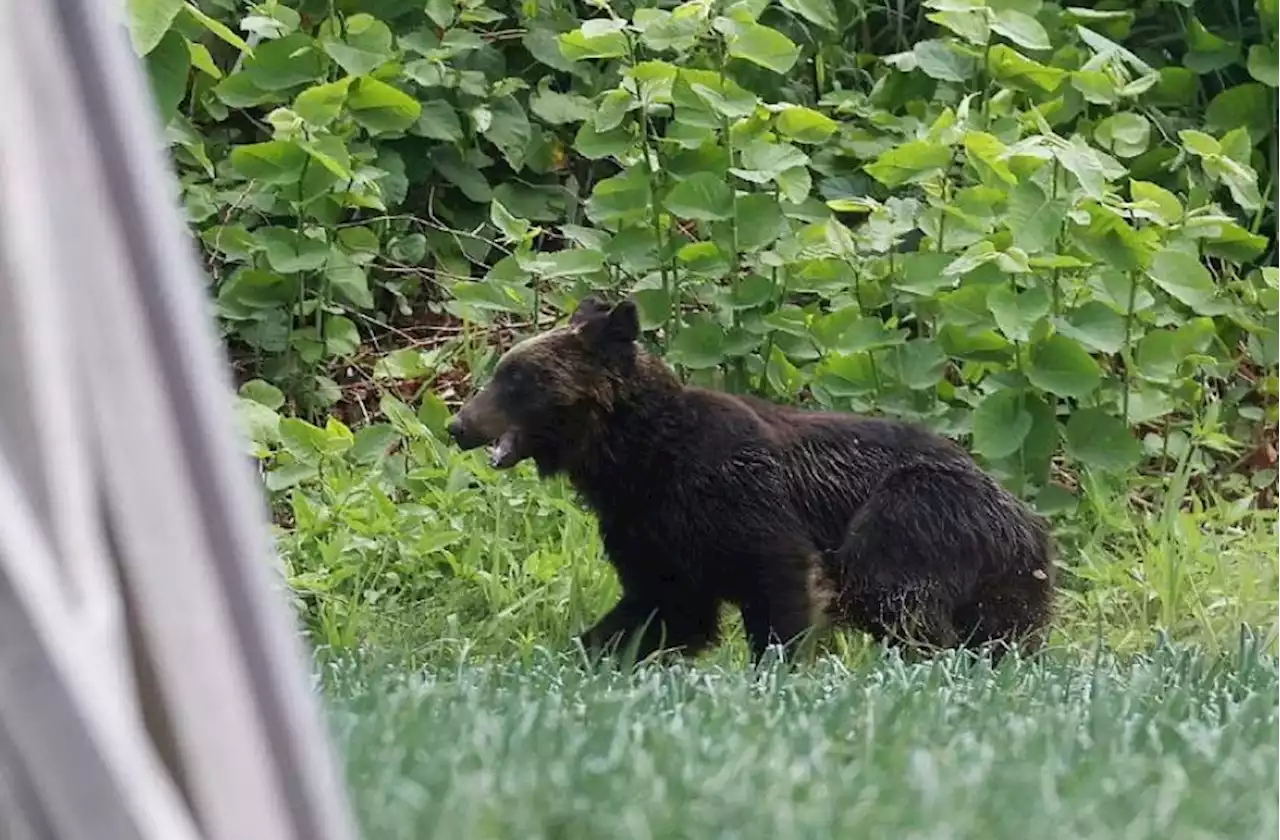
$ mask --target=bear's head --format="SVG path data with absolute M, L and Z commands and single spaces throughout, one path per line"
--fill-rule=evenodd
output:
M 602 422 L 630 377 L 636 373 L 637 361 L 643 354 L 637 343 L 640 330 L 636 305 L 627 299 L 612 308 L 590 297 L 584 299 L 566 324 L 521 341 L 501 356 L 491 380 L 461 408 L 448 425 L 448 433 L 463 450 L 491 445 L 490 462 L 496 468 L 507 469 L 527 458 L 532 458 L 543 475 L 563 471 Z

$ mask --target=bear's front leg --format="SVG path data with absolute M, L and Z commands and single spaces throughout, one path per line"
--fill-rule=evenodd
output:
M 625 593 L 621 600 L 593 626 L 579 636 L 579 640 L 588 651 L 595 653 L 607 650 L 618 652 L 633 650 L 637 662 L 660 650 L 676 651 L 687 655 L 694 655 L 714 643 L 718 628 L 718 604 L 708 599 L 690 598 L 656 602 Z
M 758 586 L 741 604 L 741 613 L 753 660 L 757 664 L 771 645 L 782 645 L 788 654 L 804 634 L 814 628 L 824 615 L 828 599 L 822 581 L 819 561 L 815 554 L 806 553 L 799 559 L 792 555 L 767 559 L 759 567 Z

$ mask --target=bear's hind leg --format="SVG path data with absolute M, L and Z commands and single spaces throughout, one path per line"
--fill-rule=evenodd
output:
M 805 634 L 815 629 L 823 620 L 831 596 L 823 572 L 818 554 L 810 549 L 796 552 L 784 552 L 779 556 L 764 558 L 759 565 L 759 587 L 741 601 L 741 613 L 753 660 L 758 663 L 770 646 L 782 645 L 789 653 Z
M 981 476 L 948 466 L 908 465 L 886 476 L 852 519 L 845 542 L 836 554 L 841 580 L 838 604 L 848 623 L 870 633 L 879 640 L 924 651 L 958 647 L 969 642 L 955 624 L 956 608 L 973 596 L 982 568 L 1011 565 L 1002 555 L 1018 551 L 1016 540 L 1004 540 L 1005 534 L 990 533 L 1007 524 L 993 498 L 994 494 Z

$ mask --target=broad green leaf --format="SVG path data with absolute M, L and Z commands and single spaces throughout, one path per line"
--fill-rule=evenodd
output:
M 1017 180 L 1003 156 L 1008 149 L 996 136 L 980 131 L 967 131 L 964 136 L 964 147 L 969 160 L 982 175 L 989 173 L 995 176 L 995 180 L 1009 186 L 1016 184 Z M 989 182 L 993 179 L 983 179 Z
M 366 465 L 374 463 L 380 458 L 386 455 L 390 447 L 400 439 L 400 434 L 392 425 L 385 423 L 374 423 L 362 427 L 355 433 L 353 446 L 350 451 L 350 457 L 353 462 Z
M 1146 181 L 1130 180 L 1130 191 L 1133 202 L 1139 206 L 1134 212 L 1140 212 L 1147 218 L 1166 226 L 1171 226 L 1181 222 L 1183 215 L 1183 209 L 1180 201 L 1174 194 L 1160 186 Z
M 616 128 L 622 124 L 627 114 L 635 104 L 635 100 L 629 91 L 622 89 L 614 89 L 605 95 L 600 101 L 598 108 L 591 108 L 588 101 L 588 107 L 593 113 L 593 121 L 595 129 L 599 132 L 606 132 Z
M 416 124 L 416 133 L 432 139 L 453 143 L 461 143 L 465 137 L 461 122 L 456 111 L 450 103 L 443 100 L 433 99 L 422 102 L 422 110 Z
M 743 59 L 780 74 L 789 73 L 799 54 L 799 48 L 787 37 L 775 29 L 755 23 L 739 24 L 728 40 L 728 52 L 730 56 Z
M 285 90 L 303 84 L 312 83 L 323 78 L 327 63 L 312 38 L 302 33 L 295 33 L 278 40 L 268 41 L 258 45 L 253 56 L 245 60 L 244 69 L 255 86 L 262 90 L 275 91 Z
M 775 282 L 769 278 L 759 274 L 749 274 L 731 288 L 730 292 L 731 306 L 735 309 L 752 309 L 760 306 L 769 301 L 775 291 Z
M 1033 418 L 1023 405 L 1024 397 L 1022 392 L 1007 387 L 986 395 L 973 414 L 972 423 L 973 449 L 987 459 L 995 460 L 1007 457 L 1020 449 L 1032 426 Z
M 361 340 L 358 329 L 354 322 L 344 316 L 331 316 L 325 318 L 324 340 L 326 349 L 329 354 L 340 357 L 349 357 L 355 355 L 361 344 Z
M 529 103 L 530 110 L 542 121 L 551 125 L 562 125 L 576 123 L 591 118 L 596 111 L 590 100 L 578 94 L 566 94 L 551 90 L 547 84 L 541 84 L 536 92 L 530 96 Z M 603 126 L 597 119 L 596 129 L 606 131 L 617 126 L 621 121 L 621 114 L 617 121 Z M 630 102 L 630 94 L 621 90 L 625 102 Z
M 562 51 L 558 33 L 546 25 L 535 25 L 535 21 L 529 20 L 530 27 L 521 38 L 521 44 L 535 60 L 548 67 L 568 73 L 581 72 L 574 65 L 574 61 Z
M 742 147 L 739 154 L 743 170 L 757 172 L 764 176 L 764 181 L 770 180 L 778 174 L 788 169 L 799 166 L 807 166 L 809 159 L 808 155 L 789 143 L 769 142 L 757 140 Z
M 787 9 L 812 23 L 834 32 L 838 29 L 839 22 L 833 0 L 780 0 L 782 6 Z
M 952 149 L 942 145 L 923 140 L 912 140 L 887 150 L 865 168 L 870 175 L 886 187 L 894 188 L 931 174 L 948 166 L 952 159 Z
M 989 71 L 995 79 L 1010 84 L 1035 87 L 1048 92 L 1055 91 L 1067 75 L 1067 71 L 1038 63 L 1024 56 L 1004 44 L 995 44 L 987 51 L 987 65 Z
M 596 160 L 612 156 L 621 158 L 635 146 L 635 136 L 623 129 L 616 129 L 605 132 L 599 132 L 591 120 L 582 123 L 574 139 L 573 148 L 581 155 L 592 160 Z
M 314 86 L 298 94 L 294 101 L 293 110 L 307 122 L 314 126 L 324 127 L 338 117 L 345 102 L 351 78 L 348 77 L 338 81 Z
M 194 2 L 185 2 L 185 11 L 200 24 L 220 39 L 245 54 L 252 56 L 254 52 L 245 41 L 224 24 L 202 11 Z M 281 37 L 289 33 L 282 33 Z
M 1233 221 L 1228 221 L 1212 227 L 1212 232 L 1207 232 L 1202 245 L 1203 253 L 1207 256 L 1215 256 L 1239 263 L 1249 263 L 1261 255 L 1269 245 L 1269 239 L 1264 236 L 1252 233 Z
M 1099 262 L 1124 271 L 1130 271 L 1146 267 L 1150 263 L 1152 238 L 1147 230 L 1141 233 L 1128 224 L 1120 214 L 1102 205 L 1095 205 L 1090 208 L 1090 223 L 1086 226 L 1070 225 L 1073 240 L 1087 253 Z
M 776 125 L 780 134 L 796 142 L 813 144 L 825 141 L 839 126 L 835 121 L 819 112 L 803 106 L 792 105 L 783 109 L 776 117 Z
M 1198 312 L 1214 297 L 1216 288 L 1208 269 L 1193 255 L 1178 250 L 1164 249 L 1154 256 L 1148 274 L 1159 287 L 1184 304 Z
M 651 197 L 649 179 L 638 166 L 619 175 L 604 179 L 596 184 L 586 206 L 587 216 L 597 224 L 618 225 L 643 221 L 648 218 Z
M 346 253 L 334 247 L 329 253 L 324 275 L 333 290 L 350 303 L 359 308 L 366 309 L 372 308 L 374 303 L 368 284 L 368 278 L 363 268 L 355 263 Z
M 410 380 L 422 378 L 430 374 L 431 369 L 426 360 L 422 351 L 413 347 L 405 347 L 393 351 L 378 359 L 374 366 L 373 373 L 375 379 L 388 379 Z
M 901 329 L 895 330 L 889 329 L 879 317 L 855 317 L 829 342 L 824 342 L 834 349 L 844 353 L 856 353 L 904 344 L 907 332 Z
M 1060 199 L 1051 199 L 1034 181 L 1024 180 L 1010 192 L 1004 221 L 1013 235 L 1014 244 L 1029 254 L 1034 254 L 1050 250 L 1062 229 L 1067 210 L 1067 201 Z
M 495 199 L 490 203 L 490 220 L 498 229 L 508 242 L 522 243 L 529 234 L 531 226 L 528 220 L 516 217 L 499 201 Z
M 1262 44 L 1253 44 L 1249 50 L 1247 64 L 1250 75 L 1256 80 L 1274 89 L 1280 86 L 1280 55 L 1274 45 Z
M 946 356 L 935 340 L 929 339 L 912 339 L 901 345 L 888 358 L 892 360 L 898 380 L 908 388 L 914 390 L 925 390 L 935 388 L 944 375 L 948 361 Z
M 987 297 L 987 304 L 1001 332 L 1012 340 L 1023 342 L 1028 340 L 1035 324 L 1049 313 L 1051 304 L 1048 293 L 1038 287 L 1016 293 L 1007 286 L 1001 285 L 991 290 Z
M 1196 130 L 1187 129 L 1179 132 L 1179 138 L 1188 152 L 1198 156 L 1207 156 L 1218 155 L 1222 153 L 1222 148 L 1218 141 L 1210 135 Z
M 948 355 L 959 359 L 1006 364 L 1011 360 L 1014 345 L 993 329 L 971 330 L 957 324 L 946 324 L 939 331 L 938 336 L 939 344 Z
M 261 379 L 251 379 L 242 384 L 238 391 L 240 396 L 254 401 L 272 410 L 279 410 L 285 404 L 285 395 L 278 387 Z
M 1057 319 L 1058 331 L 1064 335 L 1073 338 L 1094 351 L 1109 354 L 1119 353 L 1124 344 L 1125 334 L 1125 323 L 1123 317 L 1106 304 L 1096 301 L 1089 301 L 1069 313 L 1065 320 Z
M 1221 70 L 1235 63 L 1239 59 L 1240 45 L 1226 40 L 1212 33 L 1193 14 L 1186 26 L 1186 41 L 1190 49 L 1183 57 L 1183 65 L 1202 75 Z
M 695 275 L 712 280 L 723 278 L 729 273 L 731 266 L 728 252 L 713 242 L 705 241 L 696 241 L 683 246 L 676 254 L 686 276 Z
M 539 254 L 536 272 L 547 279 L 565 277 L 583 276 L 597 273 L 604 268 L 604 255 L 599 251 L 591 249 L 570 249 L 551 253 Z
M 1179 368 L 1184 359 L 1197 349 L 1189 339 L 1193 338 L 1192 333 L 1183 333 L 1181 329 L 1155 329 L 1144 335 L 1137 345 L 1135 357 L 1137 371 L 1144 379 L 1161 383 L 1170 383 L 1178 378 Z M 1212 337 L 1213 332 L 1212 319 L 1196 319 L 1208 322 L 1208 338 Z
M 993 13 L 990 24 L 992 30 L 1026 49 L 1041 51 L 1049 50 L 1052 46 L 1048 34 L 1042 25 L 1032 16 L 1012 8 L 1005 8 Z
M 360 13 L 346 18 L 345 39 L 340 39 L 331 34 L 322 39 L 322 46 L 326 53 L 351 76 L 365 76 L 394 57 L 393 35 L 388 25 L 368 14 Z
M 1119 98 L 1115 83 L 1106 72 L 1099 70 L 1078 70 L 1071 73 L 1071 84 L 1089 103 L 1107 105 L 1114 104 Z
M 457 17 L 457 3 L 453 0 L 427 0 L 425 7 L 426 14 L 437 26 L 443 29 L 448 29 L 453 25 Z
M 929 20 L 950 30 L 975 45 L 985 45 L 989 42 L 991 26 L 988 10 L 984 8 L 958 8 L 944 10 L 926 15 Z
M 1255 211 L 1262 206 L 1262 197 L 1258 185 L 1257 173 L 1251 168 L 1224 155 L 1216 155 L 1203 158 L 1202 163 L 1205 172 L 1216 180 L 1226 185 L 1236 203 L 1249 212 Z
M 1078 136 L 1074 136 L 1066 146 L 1054 148 L 1054 153 L 1060 164 L 1075 176 L 1087 194 L 1091 197 L 1100 201 L 1104 198 L 1107 184 L 1106 174 L 1102 164 L 1094 150 Z
M 269 184 L 283 185 L 296 183 L 301 177 L 304 165 L 308 158 L 307 152 L 294 142 L 273 140 L 261 143 L 238 146 L 231 149 L 230 160 L 232 168 L 243 177 Z
M 1257 0 L 1256 7 L 1260 14 L 1264 20 L 1264 26 L 1267 31 L 1274 34 L 1280 26 L 1280 21 L 1276 21 L 1280 16 L 1280 0 Z
M 201 239 L 206 248 L 222 254 L 230 259 L 244 259 L 259 249 L 259 245 L 254 235 L 241 225 L 215 225 L 202 232 Z
M 1245 127 L 1254 138 L 1264 137 L 1270 131 L 1273 117 L 1275 93 L 1262 84 L 1250 82 L 1225 89 L 1211 100 L 1205 112 L 1205 125 L 1210 131 L 1220 134 L 1238 128 Z
M 246 72 L 240 71 L 226 76 L 220 80 L 213 90 L 217 98 L 225 105 L 232 108 L 249 108 L 267 103 L 280 101 L 279 95 L 260 89 L 251 80 Z
M 265 250 L 268 261 L 273 270 L 284 274 L 317 270 L 324 265 L 329 253 L 329 246 L 322 240 L 303 235 L 291 228 L 279 227 L 267 227 L 255 231 L 256 238 Z
M 736 202 L 736 240 L 740 251 L 753 252 L 768 246 L 786 231 L 786 221 L 776 199 L 767 193 L 752 193 L 738 198 Z
M 1132 158 L 1146 151 L 1150 142 L 1151 126 L 1146 118 L 1138 114 L 1130 112 L 1122 112 L 1103 119 L 1096 127 L 1094 137 L 1101 147 L 1122 158 Z
M 219 286 L 217 297 L 218 305 L 224 316 L 241 317 L 252 317 L 255 310 L 273 309 L 295 299 L 297 291 L 297 281 L 274 272 L 256 269 L 246 268 L 236 271 Z
M 677 184 L 668 194 L 663 205 L 677 217 L 706 221 L 728 219 L 733 215 L 734 201 L 734 192 L 722 179 L 711 173 L 704 172 L 695 175 Z
M 523 168 L 524 160 L 533 132 L 527 116 L 523 108 L 514 96 L 506 95 L 492 100 L 489 104 L 494 120 L 483 132 L 484 136 L 500 150 L 510 166 L 517 171 Z
M 223 73 L 217 65 L 207 47 L 202 44 L 186 40 L 186 44 L 190 57 L 190 61 L 192 66 L 215 79 L 223 79 Z
M 644 45 L 656 51 L 666 51 L 685 52 L 693 48 L 705 27 L 705 21 L 696 13 L 677 16 L 664 9 L 648 8 L 640 8 L 635 11 L 633 20 L 636 28 L 641 31 L 641 40 Z
M 932 78 L 944 81 L 961 83 L 973 78 L 978 68 L 978 59 L 961 52 L 945 40 L 934 39 L 917 42 L 912 51 L 916 64 L 921 71 Z
M 690 369 L 705 369 L 717 366 L 725 359 L 726 339 L 725 333 L 719 324 L 705 317 L 698 317 L 682 327 L 672 340 L 668 355 L 670 361 Z
M 902 266 L 902 280 L 895 284 L 897 288 L 925 297 L 931 297 L 941 290 L 956 286 L 957 278 L 945 274 L 944 270 L 954 259 L 948 254 L 932 252 L 917 252 L 903 255 L 900 261 Z
M 356 121 L 369 130 L 376 133 L 389 132 L 401 132 L 413 125 L 420 117 L 422 108 L 419 102 L 396 88 L 373 77 L 365 76 L 354 81 L 349 90 L 347 105 Z
M 135 52 L 139 56 L 145 56 L 155 49 L 170 30 L 175 18 L 184 6 L 184 0 L 127 0 L 125 5 L 130 36 Z
M 1106 472 L 1121 473 L 1131 469 L 1139 463 L 1141 456 L 1141 448 L 1121 419 L 1100 408 L 1081 408 L 1072 413 L 1066 425 L 1066 451 L 1070 456 L 1088 467 Z
M 163 121 L 167 123 L 185 97 L 191 64 L 191 57 L 184 38 L 175 30 L 170 30 L 146 56 L 144 60 L 156 108 Z
M 783 198 L 794 205 L 799 205 L 808 199 L 812 188 L 812 177 L 807 167 L 797 166 L 783 171 L 777 175 L 775 179 Z
M 1063 335 L 1053 335 L 1031 345 L 1026 375 L 1029 381 L 1039 389 L 1066 397 L 1081 399 L 1096 390 L 1101 381 L 1101 373 L 1097 362 L 1074 340 Z
M 579 29 L 560 35 L 558 41 L 561 53 L 571 61 L 579 61 L 587 59 L 621 58 L 627 55 L 627 43 L 626 36 L 616 28 L 603 28 L 589 27 L 590 21 Z
M 1164 416 L 1175 410 L 1176 406 L 1172 398 L 1166 390 L 1139 384 L 1130 390 L 1128 410 L 1128 420 L 1131 425 L 1137 425 L 1151 422 Z

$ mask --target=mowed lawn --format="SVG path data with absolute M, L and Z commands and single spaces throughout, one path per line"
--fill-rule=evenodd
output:
M 1197 840 L 1278 836 L 1277 662 L 1245 642 L 1236 654 L 1214 658 L 1166 648 L 1128 662 L 1050 655 L 1038 662 L 1008 660 L 995 670 L 959 656 L 910 665 L 889 654 L 855 666 L 829 657 L 789 671 L 767 666 L 758 671 L 712 664 L 644 667 L 631 673 L 587 669 L 565 656 L 534 657 L 524 664 L 463 665 L 412 672 L 350 660 L 325 665 L 326 694 L 362 826 L 368 840 L 731 838 L 738 840 L 808 838 L 972 838 L 984 840 Z

